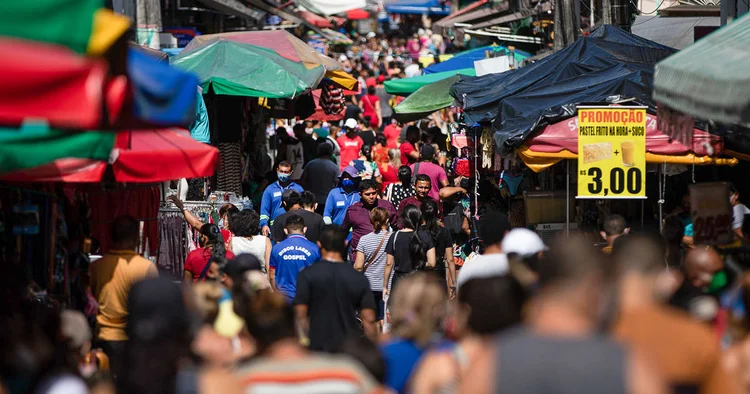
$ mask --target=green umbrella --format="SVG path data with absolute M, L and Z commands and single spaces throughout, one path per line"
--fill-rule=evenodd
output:
M 108 160 L 115 141 L 115 132 L 85 131 L 69 132 L 49 129 L 46 125 L 28 125 L 18 129 L 0 128 L 0 173 L 6 173 L 40 166 L 54 161 L 61 158 L 75 158 L 99 160 Z
M 308 62 L 291 60 L 270 49 L 240 41 L 233 40 L 234 36 L 229 37 L 200 41 L 200 46 L 191 44 L 181 53 L 171 60 L 171 64 L 198 75 L 203 90 L 213 89 L 215 94 L 255 97 L 278 98 L 288 98 L 300 95 L 307 90 L 316 87 L 326 72 L 325 66 Z
M 451 86 L 460 79 L 460 75 L 455 75 L 438 81 L 420 88 L 394 108 L 394 115 L 395 119 L 401 122 L 406 122 L 418 120 L 423 118 L 438 110 L 452 105 L 454 101 L 449 92 Z
M 467 68 L 465 69 L 455 70 L 429 74 L 408 78 L 398 79 L 387 81 L 384 84 L 386 92 L 393 95 L 403 96 L 407 96 L 413 93 L 422 87 L 438 81 L 458 75 L 476 76 L 474 68 Z

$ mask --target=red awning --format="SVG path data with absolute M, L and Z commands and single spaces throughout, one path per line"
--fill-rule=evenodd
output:
M 657 119 L 655 115 L 647 114 L 646 129 L 646 150 L 650 153 L 664 155 L 681 155 L 693 153 L 699 156 L 715 156 L 723 152 L 723 144 L 721 138 L 698 129 L 693 129 L 693 138 L 690 148 L 672 139 L 657 129 Z M 567 150 L 574 153 L 578 153 L 578 125 L 576 117 L 547 126 L 524 143 L 532 151 L 546 153 L 555 153 Z
M 332 28 L 333 24 L 329 20 L 314 13 L 310 11 L 304 10 L 306 11 L 299 11 L 299 15 L 311 24 L 320 28 Z
M 110 159 L 116 182 L 147 183 L 154 183 L 183 178 L 199 178 L 213 175 L 218 161 L 218 148 L 193 140 L 188 131 L 174 128 L 165 129 L 122 131 L 118 132 L 116 144 Z M 54 182 L 81 183 L 100 182 L 107 166 L 107 162 L 84 159 L 64 158 L 43 166 L 3 175 L 0 180 L 20 182 Z
M 347 19 L 352 20 L 370 19 L 370 15 L 368 12 L 361 9 L 355 9 L 346 12 Z
M 0 42 L 0 68 L 2 72 L 0 76 L 0 124 L 18 126 L 28 119 L 43 119 L 55 127 L 75 129 L 97 129 L 101 124 L 102 110 L 104 106 L 103 99 L 108 66 L 104 60 L 83 57 L 64 47 L 31 41 L 1 37 Z

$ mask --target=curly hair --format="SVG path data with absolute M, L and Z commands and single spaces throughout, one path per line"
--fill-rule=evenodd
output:
M 259 217 L 258 213 L 252 210 L 244 210 L 235 214 L 229 222 L 229 227 L 232 234 L 242 237 L 251 237 L 258 234 L 260 230 L 259 225 Z

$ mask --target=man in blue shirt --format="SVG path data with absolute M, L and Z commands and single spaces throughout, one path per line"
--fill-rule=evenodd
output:
M 262 196 L 260 211 L 260 223 L 262 235 L 269 236 L 270 232 L 270 226 L 277 217 L 286 212 L 282 204 L 282 196 L 284 191 L 288 189 L 297 190 L 300 194 L 305 190 L 296 183 L 291 181 L 292 167 L 290 163 L 286 161 L 282 161 L 277 168 L 277 175 L 278 181 L 271 184 L 266 188 Z
M 339 186 L 330 191 L 326 200 L 323 217 L 326 224 L 332 224 L 342 225 L 348 207 L 355 203 L 360 201 L 360 196 L 357 190 L 358 184 L 361 179 L 357 174 L 356 169 L 351 166 L 347 166 L 339 177 L 340 181 Z
M 320 251 L 318 246 L 305 238 L 304 234 L 306 230 L 303 217 L 297 215 L 293 215 L 286 218 L 285 230 L 288 238 L 272 247 L 269 264 L 269 276 L 272 288 L 276 291 L 280 291 L 290 302 L 295 298 L 297 277 L 300 271 L 316 262 L 320 259 Z

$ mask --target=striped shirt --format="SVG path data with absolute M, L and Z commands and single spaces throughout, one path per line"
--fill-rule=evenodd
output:
M 366 394 L 380 392 L 377 383 L 356 361 L 344 356 L 319 354 L 314 354 L 303 359 L 291 360 L 275 360 L 260 358 L 254 360 L 239 368 L 236 373 L 242 385 L 244 394 Z
M 362 252 L 365 258 L 364 265 L 372 258 L 373 254 L 377 251 L 377 255 L 364 273 L 370 283 L 371 289 L 373 291 L 379 292 L 383 290 L 383 281 L 387 255 L 386 252 L 386 245 L 392 233 L 389 228 L 386 236 L 382 230 L 378 233 L 371 232 L 363 236 L 360 240 L 357 246 L 357 252 Z M 385 241 L 381 242 L 385 235 Z M 380 245 L 380 249 L 378 251 L 378 245 Z

